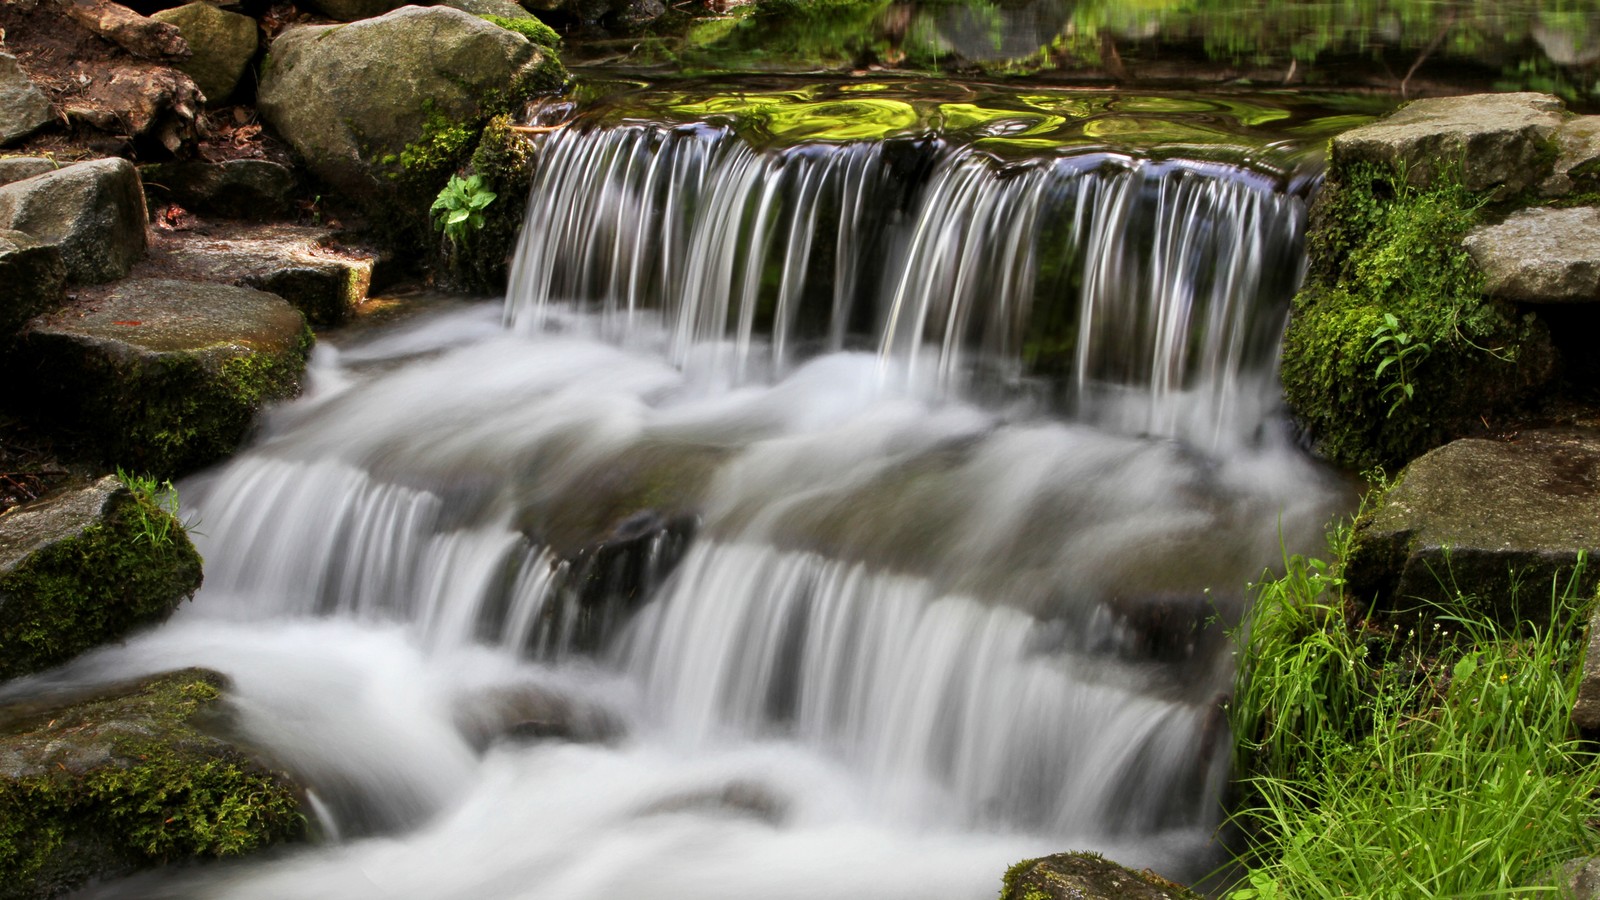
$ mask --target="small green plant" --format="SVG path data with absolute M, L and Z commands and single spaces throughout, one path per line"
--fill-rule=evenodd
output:
M 480 175 L 473 175 L 466 178 L 452 176 L 432 205 L 430 213 L 437 215 L 436 227 L 443 231 L 446 238 L 453 244 L 461 245 L 469 234 L 482 228 L 485 223 L 483 211 L 497 198 L 497 194 L 486 188 Z
M 173 544 L 173 529 L 185 527 L 178 520 L 179 504 L 177 491 L 170 480 L 157 481 L 153 476 L 131 474 L 119 468 L 116 475 L 128 488 L 135 500 L 132 516 L 136 530 L 135 541 L 159 548 Z
M 1374 373 L 1374 379 L 1381 382 L 1386 371 L 1394 369 L 1391 379 L 1379 392 L 1379 398 L 1390 402 L 1388 416 L 1392 417 L 1401 406 L 1413 398 L 1415 387 L 1410 377 L 1411 372 L 1431 353 L 1431 345 L 1402 330 L 1398 319 L 1394 314 L 1385 312 L 1383 322 L 1373 331 L 1366 357 L 1369 361 L 1375 354 L 1380 358 Z

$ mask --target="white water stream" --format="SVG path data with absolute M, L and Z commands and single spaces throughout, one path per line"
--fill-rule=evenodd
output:
M 1085 848 L 1185 877 L 1207 870 L 1229 752 L 1218 703 L 1231 681 L 1228 644 L 1205 620 L 1237 617 L 1245 583 L 1289 546 L 1309 545 L 1338 498 L 1273 418 L 1272 347 L 1297 264 L 1298 203 L 1243 175 L 1182 166 L 1051 164 L 1000 177 L 969 154 L 951 152 L 899 214 L 873 260 L 851 256 L 860 185 L 885 178 L 866 144 L 779 158 L 726 146 L 727 136 L 683 132 L 685 151 L 661 151 L 662 133 L 620 129 L 548 147 L 511 296 L 505 304 L 455 306 L 357 343 L 318 347 L 306 396 L 270 414 L 253 449 L 180 487 L 206 563 L 206 587 L 165 626 L 33 683 L 94 680 L 197 664 L 227 673 L 241 732 L 312 788 L 321 840 L 265 858 L 145 876 L 91 890 L 93 897 L 687 899 L 972 900 L 994 896 L 1006 865 L 1026 856 Z M 1073 414 L 1030 385 L 1020 358 L 1044 218 L 1063 220 L 1082 274 Z M 606 590 L 593 543 L 632 547 L 636 590 Z M 827 240 L 837 246 L 822 286 L 809 248 Z M 856 331 L 858 297 L 872 298 L 867 332 Z M 727 218 L 753 214 L 753 240 Z M 1002 371 L 1000 391 L 973 374 Z

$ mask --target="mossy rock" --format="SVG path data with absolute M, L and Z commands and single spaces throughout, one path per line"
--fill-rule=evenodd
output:
M 1148 870 L 1134 871 L 1093 853 L 1075 852 L 1022 861 L 1012 866 L 1005 874 L 999 900 L 1202 900 L 1199 895 Z
M 226 858 L 304 836 L 299 791 L 286 775 L 269 769 L 235 745 L 206 732 L 220 717 L 219 703 L 226 681 L 216 673 L 192 668 L 106 689 L 73 703 L 22 703 L 0 708 L 0 900 L 44 900 L 96 880 L 184 860 Z
M 34 387 L 23 400 L 35 418 L 73 433 L 109 464 L 168 477 L 220 460 L 240 443 L 263 404 L 297 395 L 312 337 L 301 314 L 277 296 L 252 289 L 222 285 L 152 279 L 123 282 L 90 306 L 69 308 L 34 321 L 20 339 L 12 360 L 12 373 Z
M 469 172 L 479 176 L 484 189 L 492 192 L 497 196 L 483 212 L 483 227 L 468 233 L 460 243 L 446 242 L 442 269 L 455 287 L 470 291 L 503 293 L 506 288 L 510 260 L 519 239 L 534 172 L 534 145 L 529 138 L 512 130 L 513 120 L 508 113 L 491 120 L 482 132 L 468 168 Z
M 64 491 L 0 515 L 0 679 L 12 678 L 56 665 L 80 653 L 167 618 L 178 604 L 192 596 L 202 582 L 201 561 L 180 524 L 151 497 L 135 496 L 113 475 L 91 485 Z

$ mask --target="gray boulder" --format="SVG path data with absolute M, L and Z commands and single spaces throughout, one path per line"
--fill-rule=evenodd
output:
M 60 306 L 64 302 L 66 270 L 58 248 L 41 242 L 25 233 L 13 231 L 0 231 L 0 344 L 7 342 L 30 318 Z
M 0 821 L 7 825 L 6 853 L 0 853 L 0 895 L 12 900 L 41 900 L 62 895 L 86 884 L 172 863 L 232 857 L 304 836 L 303 792 L 286 774 L 271 768 L 217 726 L 227 718 L 224 677 L 214 672 L 190 668 L 121 684 L 26 695 L 0 708 Z
M 1494 189 L 1507 196 L 1541 181 L 1549 172 L 1550 142 L 1563 121 L 1563 103 L 1555 96 L 1533 93 L 1512 93 L 1424 99 L 1412 102 L 1379 121 L 1346 132 L 1332 139 L 1331 162 L 1336 169 L 1360 162 L 1405 168 L 1410 182 L 1418 187 L 1429 185 L 1442 172 L 1457 169 L 1460 182 L 1471 191 Z
M 1093 853 L 1074 852 L 1018 862 L 1005 873 L 999 900 L 1201 900 L 1199 895 L 1148 870 L 1134 871 Z
M 80 283 L 101 283 L 126 276 L 135 262 L 143 256 L 147 246 L 147 218 L 143 190 L 135 167 L 124 159 L 102 159 L 77 164 L 0 187 L 0 229 L 21 231 L 59 248 L 70 280 Z
M 8 511 L 0 519 L 0 679 L 11 678 L 56 665 L 88 649 L 118 639 L 137 628 L 162 621 L 201 584 L 201 561 L 180 524 L 152 498 L 136 497 L 114 476 L 107 476 L 92 484 L 62 492 Z
M 0 51 L 0 147 L 6 146 L 30 136 L 55 121 L 55 113 L 49 98 L 33 83 L 13 56 Z
M 491 100 L 504 104 L 551 84 L 563 71 L 554 57 L 521 36 L 462 11 L 443 7 L 406 7 L 389 14 L 343 26 L 309 26 L 287 30 L 270 48 L 258 97 L 260 113 L 295 149 L 316 175 L 351 199 L 366 203 L 394 196 L 396 178 L 415 169 L 441 165 L 439 157 L 462 151 L 491 111 Z
M 195 2 L 156 12 L 149 18 L 176 26 L 193 52 L 190 58 L 178 64 L 178 68 L 192 78 L 211 106 L 223 105 L 232 97 L 258 48 L 259 36 L 256 21 L 247 16 L 225 11 L 208 2 Z
M 312 338 L 301 314 L 279 297 L 256 290 L 225 285 L 151 279 L 126 281 L 88 302 L 33 321 L 19 339 L 12 355 L 12 374 L 33 386 L 26 399 L 35 418 L 75 431 L 108 462 L 169 477 L 217 460 L 236 448 L 264 404 L 296 395 Z
M 0 160 L 0 185 L 4 185 L 50 172 L 60 168 L 59 164 L 50 159 L 39 157 L 13 157 Z
M 1517 301 L 1541 303 L 1600 302 L 1600 209 L 1589 207 L 1562 208 L 1535 208 L 1518 211 L 1499 224 L 1478 227 L 1468 234 L 1463 244 L 1485 276 L 1485 291 L 1490 295 Z
M 290 212 L 298 183 L 294 172 L 286 166 L 268 160 L 243 158 L 214 163 L 198 160 L 144 165 L 139 169 L 146 188 L 163 191 L 185 208 L 208 215 L 260 221 L 282 216 Z
M 1547 614 L 1553 578 L 1564 582 L 1581 553 L 1600 558 L 1600 435 L 1588 430 L 1523 432 L 1514 442 L 1462 439 L 1423 455 L 1408 465 L 1380 505 L 1357 523 L 1344 569 L 1348 587 L 1360 603 L 1375 599 L 1380 609 L 1400 612 L 1425 601 L 1466 612 L 1490 614 L 1508 622 Z

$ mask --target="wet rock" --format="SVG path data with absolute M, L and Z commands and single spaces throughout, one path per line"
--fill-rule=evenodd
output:
M 1360 602 L 1376 598 L 1380 610 L 1404 610 L 1425 601 L 1495 615 L 1507 621 L 1546 614 L 1553 578 L 1565 579 L 1581 553 L 1600 556 L 1600 433 L 1576 431 L 1525 432 L 1513 443 L 1464 438 L 1432 451 L 1409 464 L 1377 509 L 1358 521 L 1344 571 L 1349 588 Z
M 0 897 L 33 900 L 54 897 L 90 882 L 181 861 L 232 857 L 304 836 L 299 790 L 286 774 L 270 769 L 244 749 L 210 731 L 222 713 L 225 682 L 218 673 L 190 669 L 105 688 L 68 700 L 50 698 L 0 707 Z
M 1422 187 L 1459 164 L 1458 178 L 1465 187 L 1474 191 L 1494 188 L 1506 196 L 1538 183 L 1548 174 L 1550 141 L 1562 123 L 1562 102 L 1554 96 L 1534 93 L 1511 93 L 1423 99 L 1411 103 L 1377 122 L 1345 132 L 1331 141 L 1331 166 L 1340 169 L 1359 162 L 1406 169 L 1410 183 Z
M 464 698 L 456 709 L 456 722 L 466 739 L 481 752 L 496 742 L 509 741 L 514 743 L 554 740 L 588 743 L 610 742 L 620 737 L 624 731 L 622 723 L 609 711 L 591 704 L 585 704 L 543 686 L 527 685 Z
M 1518 211 L 1499 224 L 1479 227 L 1467 235 L 1464 245 L 1486 277 L 1485 290 L 1489 295 L 1517 301 L 1539 303 L 1600 302 L 1600 209 L 1579 207 L 1566 209 L 1537 208 Z
M 157 12 L 149 18 L 176 26 L 192 51 L 191 57 L 177 66 L 192 79 L 212 106 L 222 105 L 232 97 L 258 48 L 259 38 L 256 22 L 247 16 L 225 11 L 208 2 L 195 2 Z
M 165 620 L 181 601 L 190 598 L 201 583 L 201 562 L 186 534 L 173 517 L 149 499 L 134 497 L 116 477 L 108 476 L 90 485 L 62 491 L 0 515 L 0 679 L 14 677 L 62 663 L 85 650 L 120 638 L 135 629 Z
M 145 155 L 178 155 L 198 141 L 196 118 L 204 106 L 203 94 L 189 76 L 173 68 L 148 65 L 126 65 L 97 68 L 83 95 L 63 103 L 63 110 L 69 118 L 109 134 L 127 138 Z
M 2 345 L 32 317 L 60 306 L 64 302 L 66 270 L 58 248 L 41 242 L 25 233 L 14 231 L 0 231 L 0 345 Z
M 217 163 L 195 160 L 145 165 L 139 169 L 147 190 L 159 191 L 193 212 L 230 218 L 264 221 L 290 213 L 298 183 L 293 171 L 287 166 L 267 160 L 251 159 L 236 159 Z
M 271 224 L 258 226 L 235 226 L 215 228 L 204 234 L 159 235 L 152 249 L 149 268 L 180 278 L 253 288 L 275 294 L 300 310 L 314 326 L 343 323 L 366 299 L 379 258 L 371 251 L 346 249 L 335 246 L 336 232 L 326 229 Z
M 124 277 L 147 248 L 147 218 L 143 192 L 136 169 L 125 159 L 104 159 L 80 163 L 0 187 L 0 229 L 18 230 L 59 249 L 70 281 L 94 284 Z
M 640 811 L 640 815 L 656 815 L 686 812 L 723 812 L 754 819 L 774 825 L 782 824 L 787 815 L 788 802 L 764 785 L 749 781 L 734 781 L 724 785 L 703 790 L 686 792 L 659 800 Z
M 1562 867 L 1554 882 L 1562 886 L 1563 892 L 1560 896 L 1566 900 L 1600 900 L 1600 857 L 1574 859 Z
M 271 45 L 257 102 L 263 116 L 298 152 L 316 175 L 357 202 L 369 203 L 394 197 L 400 174 L 440 164 L 434 157 L 464 145 L 492 110 L 485 108 L 491 97 L 506 103 L 546 85 L 560 64 L 522 36 L 464 12 L 442 7 L 407 7 L 380 17 L 342 26 L 309 26 L 288 30 Z
M 1148 870 L 1136 872 L 1093 853 L 1064 853 L 1017 863 L 1008 870 L 1004 877 L 1000 900 L 1202 900 L 1199 895 Z
M 1583 116 L 1566 121 L 1556 134 L 1555 141 L 1558 152 L 1551 175 L 1540 184 L 1540 192 L 1547 197 L 1564 197 L 1579 187 L 1593 189 L 1600 181 L 1600 116 Z
M 55 112 L 48 98 L 30 79 L 13 56 L 0 51 L 0 147 L 6 146 L 26 138 L 55 121 Z
M 14 157 L 0 160 L 0 186 L 57 170 L 61 166 L 52 160 L 40 157 Z
M 18 342 L 10 369 L 33 386 L 25 409 L 36 418 L 73 431 L 111 463 L 162 475 L 175 475 L 217 460 L 238 445 L 263 404 L 296 395 L 312 338 L 301 314 L 278 296 L 251 289 L 225 285 L 151 279 L 126 281 L 92 300 L 33 321 Z
M 406 4 L 409 0 L 305 0 L 303 6 L 338 21 L 349 22 L 381 16 Z

